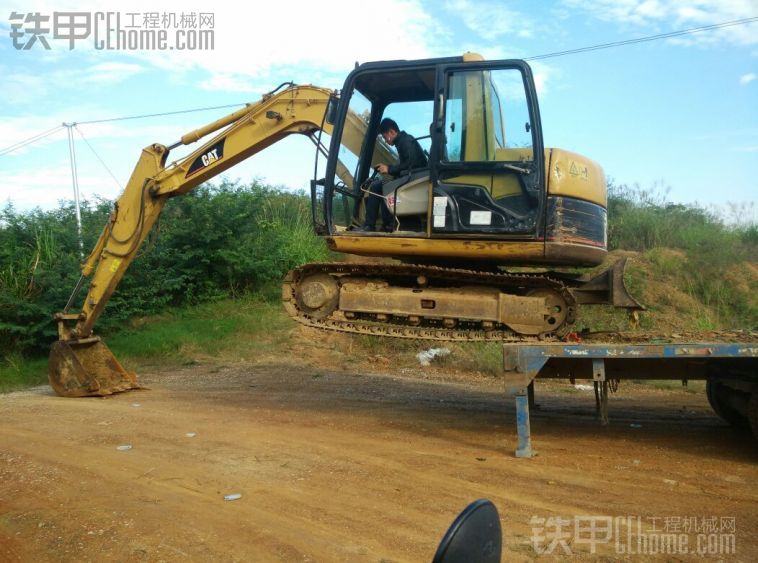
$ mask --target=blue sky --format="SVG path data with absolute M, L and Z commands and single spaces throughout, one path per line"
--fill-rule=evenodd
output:
M 171 0 L 160 2 L 160 13 L 212 12 L 214 16 L 215 49 L 206 51 L 95 50 L 92 38 L 78 40 L 70 51 L 68 41 L 49 38 L 50 51 L 37 44 L 26 50 L 16 50 L 9 35 L 11 12 L 112 12 L 144 14 L 158 9 L 152 0 L 121 2 L 0 2 L 0 149 L 60 124 L 253 101 L 285 80 L 337 88 L 357 61 L 458 55 L 470 49 L 489 58 L 519 58 L 758 16 L 758 0 L 558 0 L 552 1 L 388 0 L 368 6 L 356 2 L 214 3 Z M 720 206 L 755 202 L 758 187 L 758 22 L 696 34 L 532 62 L 538 83 L 545 144 L 578 152 L 598 161 L 614 181 L 667 192 L 670 201 Z M 115 180 L 76 133 L 79 186 L 83 194 L 115 197 L 125 185 L 142 147 L 154 142 L 169 144 L 187 132 L 233 110 L 227 109 L 160 118 L 79 125 L 79 129 L 115 176 Z M 72 198 L 67 138 L 63 130 L 40 141 L 0 157 L 0 202 L 11 201 L 19 208 L 56 206 L 58 200 Z M 226 173 L 227 177 L 247 181 L 255 176 L 269 184 L 305 189 L 313 173 L 313 147 L 306 138 L 289 138 Z

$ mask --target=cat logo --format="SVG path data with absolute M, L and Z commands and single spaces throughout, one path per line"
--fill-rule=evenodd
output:
M 205 167 L 209 165 L 209 164 L 218 160 L 217 149 L 214 149 L 201 156 L 201 159 Z
M 223 158 L 225 138 L 223 138 L 195 159 L 187 172 L 186 177 L 189 177 L 200 171 Z

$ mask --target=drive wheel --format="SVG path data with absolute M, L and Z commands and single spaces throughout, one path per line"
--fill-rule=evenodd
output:
M 551 289 L 545 288 L 539 288 L 528 292 L 527 297 L 543 297 L 545 301 L 547 313 L 545 314 L 544 323 L 540 332 L 543 333 L 553 333 L 560 332 L 561 327 L 565 325 L 569 316 L 569 307 L 565 299 L 557 292 Z

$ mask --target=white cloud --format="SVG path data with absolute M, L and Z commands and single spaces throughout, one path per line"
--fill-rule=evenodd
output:
M 627 0 L 563 0 L 563 4 L 573 12 L 583 11 L 602 21 L 612 21 L 636 25 L 643 25 L 649 23 L 651 19 L 658 19 L 664 16 L 664 11 L 659 2 L 653 1 Z
M 54 202 L 73 199 L 71 172 L 69 165 L 64 162 L 58 162 L 50 166 L 20 173 L 0 172 L 0 204 L 4 205 L 9 199 L 18 209 L 27 209 L 38 206 L 49 208 Z M 112 197 L 120 191 L 114 185 L 112 178 L 106 175 L 99 175 L 84 173 L 77 176 L 81 195 L 83 199 L 90 199 L 95 195 L 100 195 L 106 197 Z
M 755 80 L 758 76 L 754 73 L 751 73 L 753 72 L 742 75 L 739 79 L 739 83 L 742 85 L 746 85 Z
M 215 75 L 257 77 L 264 76 L 284 65 L 304 65 L 317 69 L 349 69 L 356 60 L 364 61 L 380 59 L 413 58 L 427 56 L 429 52 L 425 38 L 433 36 L 428 30 L 431 19 L 422 9 L 416 0 L 386 0 L 382 5 L 382 16 L 387 15 L 391 25 L 381 25 L 381 20 L 377 23 L 354 3 L 346 0 L 339 0 L 326 5 L 315 2 L 297 2 L 285 12 L 262 10 L 258 3 L 214 4 L 211 10 L 215 12 L 215 48 L 211 51 L 151 51 L 135 52 L 135 56 L 167 69 L 181 69 L 202 68 Z M 161 11 L 180 13 L 194 9 L 183 0 L 171 0 L 161 4 Z M 129 11 L 154 11 L 154 2 L 150 0 L 135 0 Z M 198 11 L 209 11 L 207 4 L 201 4 L 194 8 Z M 327 20 L 329 28 L 325 30 L 324 24 Z
M 754 0 L 568 0 L 561 0 L 564 6 L 573 12 L 582 11 L 598 20 L 645 28 L 653 34 L 670 30 L 705 26 L 758 16 L 758 8 Z M 720 29 L 692 34 L 670 40 L 685 45 L 699 44 L 703 45 L 723 42 L 739 45 L 758 45 L 758 21 L 748 24 L 725 27 Z
M 664 16 L 665 11 L 663 5 L 657 0 L 645 0 L 636 7 L 636 12 L 641 17 L 656 18 Z
M 44 96 L 48 89 L 48 81 L 42 76 L 20 72 L 9 72 L 0 64 L 0 73 L 3 77 L 3 88 L 2 99 L 5 104 L 18 104 L 27 103 L 32 99 L 40 98 Z
M 101 83 L 115 83 L 126 80 L 143 71 L 143 67 L 137 64 L 129 63 L 109 62 L 111 63 L 101 63 L 93 65 L 80 73 L 80 80 L 84 82 Z
M 444 6 L 446 10 L 461 18 L 465 26 L 485 40 L 491 41 L 504 36 L 516 35 L 522 38 L 527 38 L 533 36 L 533 24 L 531 18 L 514 10 L 509 9 L 500 2 L 487 2 L 467 0 L 448 0 Z
M 153 0 L 131 0 L 125 7 L 114 7 L 112 2 L 99 1 L 43 1 L 34 4 L 34 10 L 44 14 L 65 10 L 89 12 L 101 11 L 110 12 L 118 11 L 123 15 L 121 25 L 126 26 L 126 13 L 148 13 L 158 11 L 176 15 L 193 12 L 214 13 L 214 50 L 122 51 L 92 51 L 93 56 L 107 56 L 111 61 L 115 54 L 148 62 L 152 65 L 168 70 L 201 68 L 224 77 L 242 76 L 257 77 L 276 70 L 283 65 L 308 65 L 315 69 L 350 69 L 355 61 L 427 57 L 430 53 L 430 45 L 436 34 L 431 33 L 432 19 L 422 8 L 419 0 L 383 0 L 380 13 L 370 14 L 351 0 L 337 0 L 325 3 L 291 1 L 285 10 L 277 10 L 274 5 L 264 10 L 259 3 L 222 0 L 210 4 L 191 0 L 163 0 L 158 8 Z M 92 38 L 76 42 L 76 50 L 92 48 L 93 43 Z M 54 45 L 59 50 L 68 48 L 64 43 Z
M 282 80 L 316 83 L 319 78 L 328 78 L 327 87 L 338 87 L 356 61 L 426 58 L 442 52 L 449 54 L 449 44 L 445 43 L 446 31 L 421 5 L 421 0 L 383 0 L 380 13 L 370 13 L 352 0 L 335 0 L 327 3 L 292 1 L 282 11 L 273 5 L 264 10 L 259 3 L 219 0 L 210 4 L 196 0 L 164 0 L 157 7 L 154 0 L 132 0 L 122 5 L 102 0 L 40 0 L 32 7 L 44 15 L 57 11 L 94 12 L 120 12 L 122 28 L 129 22 L 126 14 L 155 12 L 179 15 L 192 12 L 214 13 L 214 50 L 110 50 L 95 50 L 93 37 L 76 41 L 76 55 L 88 57 L 93 63 L 74 76 L 51 72 L 43 78 L 15 71 L 4 87 L 10 94 L 2 94 L 12 103 L 29 102 L 27 93 L 33 88 L 41 94 L 34 99 L 42 99 L 84 80 L 97 85 L 125 79 L 147 68 L 159 69 L 169 77 L 175 77 L 184 71 L 199 70 L 207 72 L 209 76 L 200 79 L 199 86 L 207 90 L 223 89 L 240 92 L 262 92 Z M 67 40 L 50 40 L 52 49 L 46 53 L 45 59 L 64 58 L 69 54 Z M 169 29 L 169 44 L 173 40 L 174 29 Z M 6 48 L 3 54 L 21 56 Z M 296 68 L 301 76 L 291 76 Z M 100 38 L 105 34 L 100 26 Z M 134 22 L 142 22 L 139 15 Z M 7 20 L 1 23 L 7 29 Z
M 533 61 L 529 63 L 532 69 L 536 88 L 539 98 L 542 99 L 549 93 L 549 83 L 555 83 L 561 76 L 560 68 L 553 67 L 550 65 L 541 61 Z
M 75 68 L 70 66 L 65 70 L 53 70 L 45 75 L 28 73 L 15 70 L 11 72 L 7 67 L 0 65 L 0 73 L 3 77 L 2 99 L 4 103 L 30 105 L 39 100 L 45 99 L 65 91 L 79 91 L 85 87 L 105 86 L 119 83 L 127 80 L 139 73 L 144 71 L 144 67 L 134 63 L 114 62 L 90 64 L 82 68 Z

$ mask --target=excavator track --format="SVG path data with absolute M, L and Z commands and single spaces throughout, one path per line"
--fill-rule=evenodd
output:
M 282 301 L 289 316 L 303 325 L 323 329 L 350 333 L 414 339 L 446 341 L 495 341 L 520 342 L 560 340 L 575 319 L 576 300 L 566 286 L 560 281 L 541 275 L 515 274 L 457 269 L 420 265 L 354 264 L 350 263 L 312 263 L 290 271 L 284 279 L 282 290 Z M 419 289 L 453 289 L 465 286 L 475 293 L 477 288 L 490 292 L 495 291 L 515 295 L 544 297 L 547 304 L 552 301 L 560 304 L 560 322 L 531 334 L 525 334 L 503 324 L 462 318 L 445 318 L 417 317 L 394 313 L 389 306 L 386 311 L 372 314 L 340 311 L 340 293 L 348 283 L 361 282 L 365 284 L 382 283 L 387 280 L 394 281 L 400 280 L 406 290 L 410 288 L 410 280 L 426 282 Z M 315 302 L 323 307 L 307 307 L 314 304 L 309 293 L 314 293 L 311 286 L 316 286 L 318 296 Z M 321 286 L 334 284 L 333 294 L 324 295 Z

